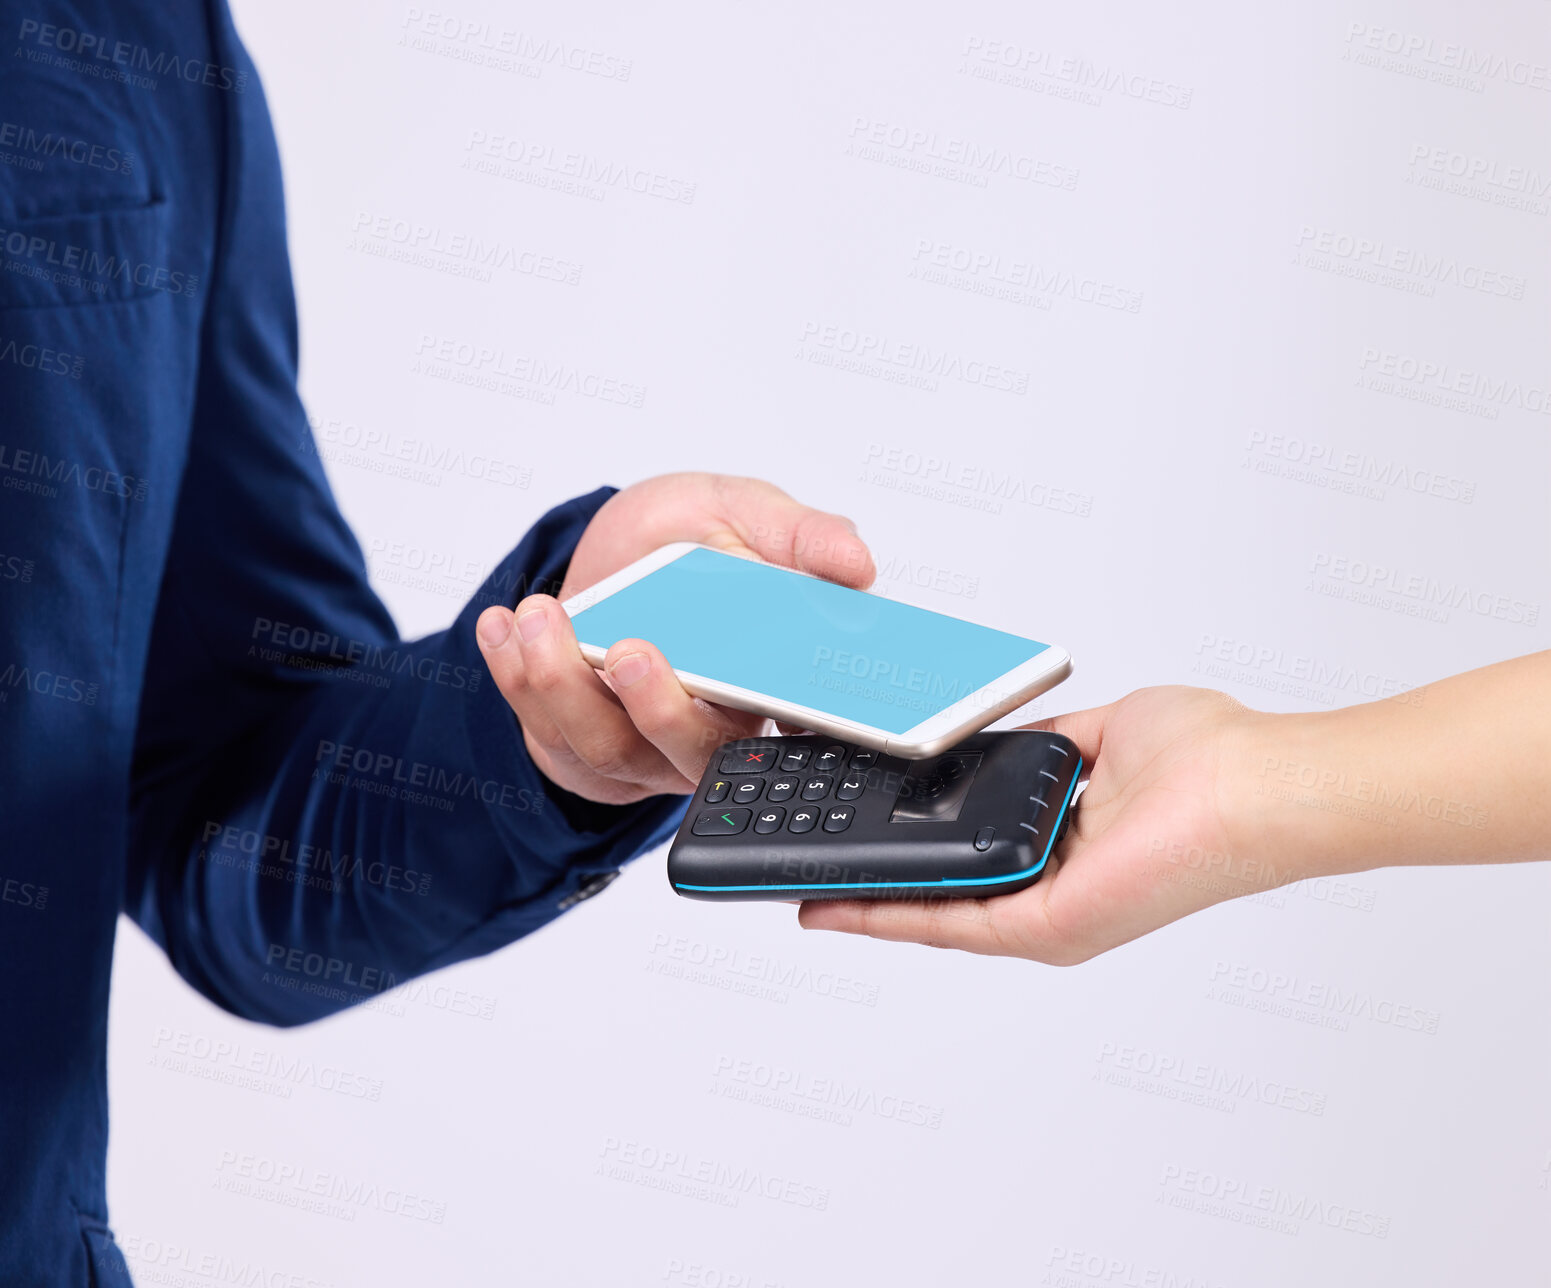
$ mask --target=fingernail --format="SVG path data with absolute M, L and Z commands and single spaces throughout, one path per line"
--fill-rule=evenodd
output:
M 510 635 L 511 625 L 511 614 L 497 607 L 482 614 L 477 623 L 477 632 L 480 640 L 488 647 L 495 648 L 503 644 Z
M 517 628 L 523 642 L 530 642 L 538 637 L 547 628 L 547 614 L 541 610 L 533 610 L 517 618 Z
M 650 668 L 649 658 L 639 652 L 626 654 L 610 670 L 610 676 L 619 687 L 631 686 L 646 676 Z

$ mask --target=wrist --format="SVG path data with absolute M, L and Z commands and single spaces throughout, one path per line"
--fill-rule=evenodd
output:
M 1259 716 L 1247 741 L 1246 783 L 1241 814 L 1245 831 L 1292 873 L 1293 880 L 1353 873 L 1387 865 L 1432 861 L 1439 836 L 1423 808 L 1440 785 L 1431 781 L 1434 757 L 1423 729 L 1395 724 L 1401 709 L 1381 702 L 1333 711 Z
M 1354 860 L 1352 822 L 1329 792 L 1338 775 L 1330 766 L 1338 757 L 1328 713 L 1272 713 L 1249 711 L 1225 732 L 1218 782 L 1219 808 L 1230 849 L 1244 864 L 1255 864 L 1266 888 L 1372 866 Z

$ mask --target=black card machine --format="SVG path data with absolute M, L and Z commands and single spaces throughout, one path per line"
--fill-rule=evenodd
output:
M 975 734 L 940 756 L 910 762 L 819 735 L 741 740 L 724 744 L 712 757 L 669 852 L 667 870 L 674 890 L 685 897 L 715 900 L 849 898 L 983 897 L 1017 891 L 1039 878 L 1069 820 L 1083 761 L 1074 743 L 1058 734 L 1019 730 Z

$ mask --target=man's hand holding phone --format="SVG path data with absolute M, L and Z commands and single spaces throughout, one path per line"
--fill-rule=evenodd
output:
M 766 719 L 716 706 L 688 696 L 655 646 L 641 639 L 621 639 L 609 649 L 602 676 L 581 655 L 569 617 L 555 597 L 533 594 L 510 610 L 495 606 L 482 613 L 477 626 L 480 649 L 496 683 L 517 716 L 529 754 L 550 782 L 586 798 L 608 804 L 628 804 L 659 793 L 691 793 L 714 749 L 724 741 L 758 735 Z M 561 599 L 569 598 L 666 544 L 684 540 L 758 558 L 862 590 L 875 576 L 872 556 L 847 519 L 804 506 L 773 485 L 758 480 L 698 473 L 659 476 L 622 490 L 605 503 L 584 532 L 570 564 Z

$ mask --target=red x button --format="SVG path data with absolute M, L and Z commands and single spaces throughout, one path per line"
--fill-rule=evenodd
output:
M 780 749 L 769 746 L 744 747 L 723 750 L 717 772 L 721 774 L 763 773 L 774 767 Z

